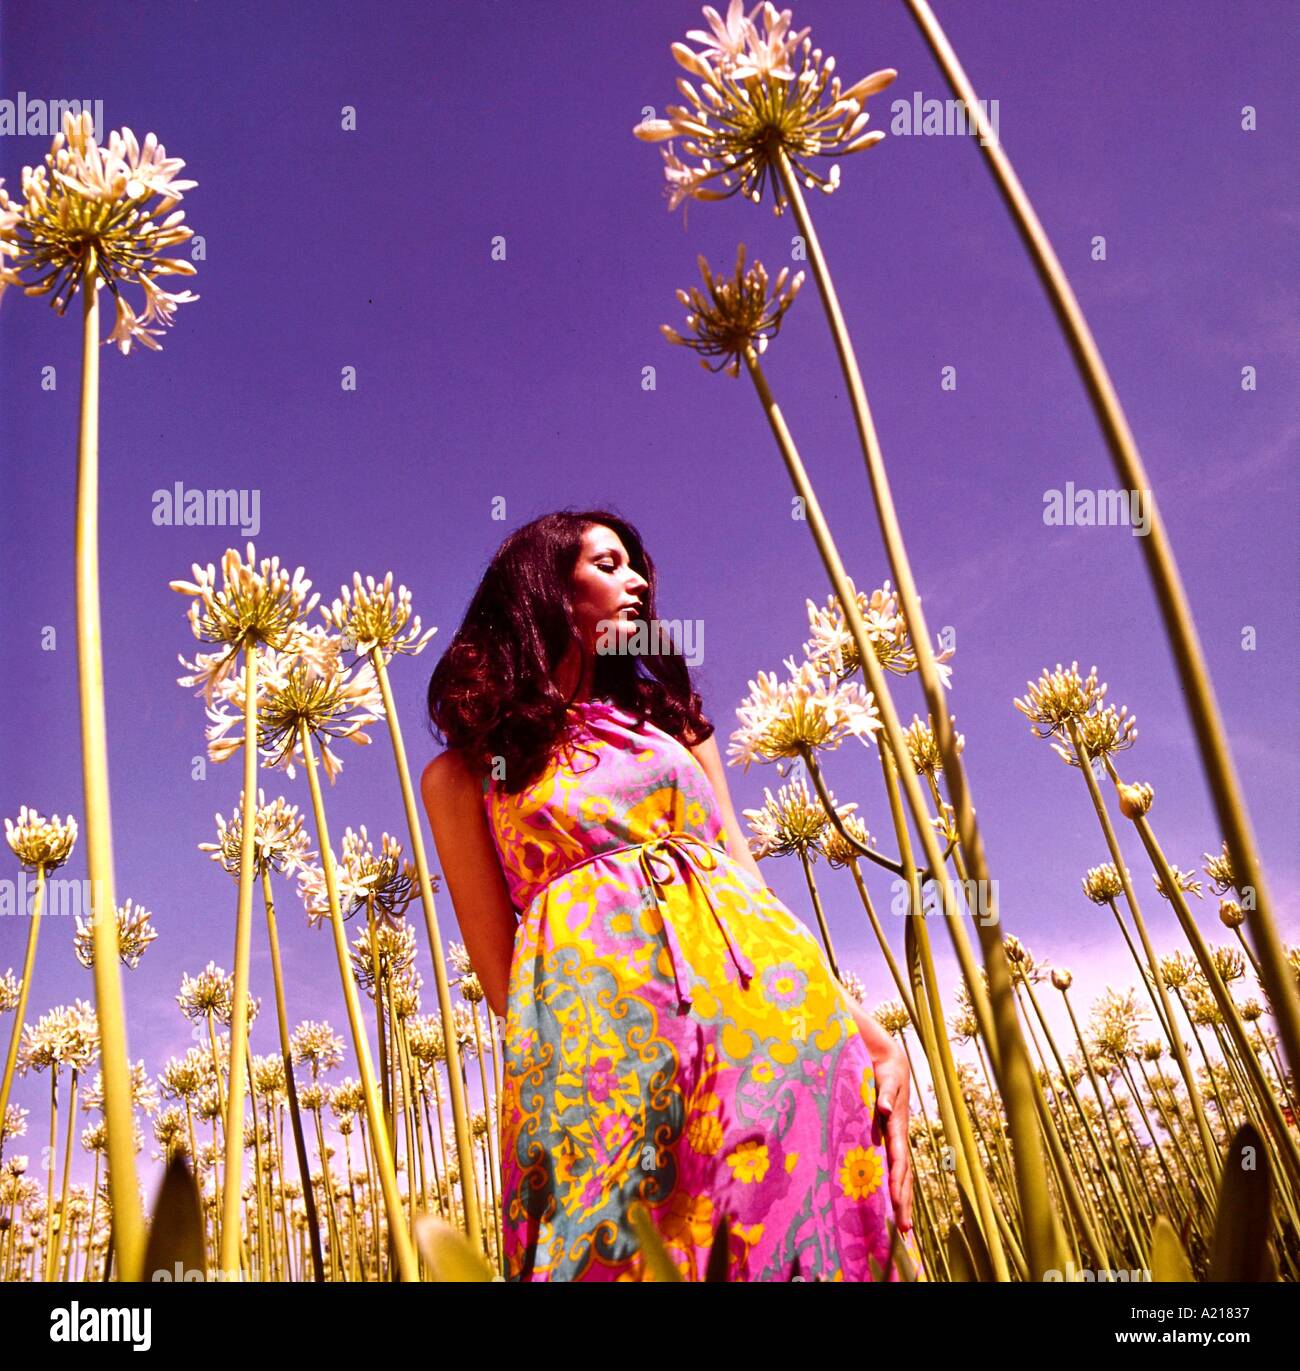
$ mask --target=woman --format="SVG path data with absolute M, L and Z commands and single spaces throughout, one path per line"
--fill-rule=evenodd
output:
M 430 683 L 427 702 L 435 734 L 448 748 L 425 768 L 422 787 L 442 868 L 469 956 L 493 1013 L 504 1019 L 504 1084 L 500 1113 L 503 1225 L 508 1280 L 637 1280 L 649 1278 L 627 1206 L 640 1198 L 686 1279 L 702 1279 L 721 1217 L 728 1219 L 727 1280 L 872 1280 L 869 1256 L 892 1280 L 889 1222 L 898 1214 L 901 1244 L 921 1274 L 911 1223 L 911 1173 L 907 1147 L 909 1073 L 901 1048 L 838 986 L 818 940 L 767 888 L 737 823 L 715 738 L 680 654 L 646 651 L 646 629 L 655 624 L 655 568 L 634 527 L 605 511 L 547 514 L 511 534 L 495 555 Z

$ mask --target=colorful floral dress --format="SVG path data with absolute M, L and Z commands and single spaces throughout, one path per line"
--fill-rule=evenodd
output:
M 504 1248 L 508 1281 L 653 1280 L 626 1213 L 639 1197 L 686 1280 L 702 1279 L 720 1217 L 729 1215 L 728 1280 L 873 1280 L 868 1254 L 892 1280 L 887 1223 L 893 1216 L 872 1061 L 817 937 L 728 854 L 712 786 L 701 764 L 681 742 L 609 701 L 592 700 L 573 707 L 573 746 L 559 749 L 539 781 L 515 796 L 483 780 L 489 822 L 519 920 L 506 1007 L 500 1125 Z M 914 1234 L 903 1243 L 919 1277 L 924 1278 Z

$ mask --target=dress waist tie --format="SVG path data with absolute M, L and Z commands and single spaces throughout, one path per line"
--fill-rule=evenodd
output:
M 679 943 L 662 889 L 671 882 L 677 872 L 669 856 L 674 853 L 686 860 L 688 865 L 697 869 L 696 878 L 739 975 L 742 988 L 747 988 L 755 973 L 752 962 L 737 945 L 722 915 L 714 904 L 707 883 L 699 877 L 698 870 L 714 870 L 717 866 L 717 850 L 696 836 L 678 829 L 641 844 L 639 861 L 659 908 L 664 937 L 669 952 L 680 1009 L 684 1010 L 692 1004 L 690 989 L 684 982 L 685 970 L 688 964 Z M 656 863 L 666 861 L 670 869 L 666 878 L 656 872 Z M 692 846 L 703 850 L 698 860 L 691 852 Z M 703 859 L 703 853 L 710 855 L 707 863 Z

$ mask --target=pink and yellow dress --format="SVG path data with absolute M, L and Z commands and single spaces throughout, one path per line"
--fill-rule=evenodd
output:
M 605 699 L 573 706 L 573 748 L 560 748 L 537 783 L 512 796 L 485 777 L 485 806 L 519 920 L 509 978 L 500 1120 L 504 1249 L 508 1281 L 653 1280 L 626 1212 L 631 1201 L 642 1201 L 686 1280 L 702 1279 L 720 1218 L 729 1215 L 728 1280 L 873 1280 L 868 1255 L 894 1280 L 887 1221 L 893 1214 L 872 1061 L 818 938 L 728 853 L 713 788 L 703 767 L 681 741 Z M 902 1243 L 920 1279 L 924 1276 L 914 1234 Z

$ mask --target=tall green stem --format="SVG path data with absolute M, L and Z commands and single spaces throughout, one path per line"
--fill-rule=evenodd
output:
M 241 1265 L 240 1207 L 243 1172 L 243 1131 L 250 968 L 252 889 L 254 880 L 257 796 L 257 647 L 250 641 L 244 649 L 244 753 L 241 852 L 238 891 L 229 1080 L 224 1138 L 225 1143 L 220 1254 L 220 1267 L 225 1279 L 237 1279 Z
M 462 1084 L 462 1070 L 442 940 L 434 902 L 432 885 L 422 832 L 398 717 L 382 652 L 376 647 L 369 655 L 381 690 L 403 801 L 435 974 L 435 980 L 447 1059 L 454 1128 L 458 1157 L 472 1157 L 468 1099 Z M 483 1241 L 481 1214 L 470 1167 L 461 1166 L 460 1175 L 466 1234 L 477 1248 Z
M 97 297 L 98 267 L 95 249 L 89 245 L 82 287 L 84 303 L 75 556 L 78 662 L 87 861 L 91 887 L 96 1012 L 100 1037 L 109 1184 L 113 1214 L 113 1235 L 119 1280 L 140 1280 L 146 1232 L 135 1164 L 131 1087 L 125 1015 L 120 972 L 114 884 L 99 586 L 98 477 L 99 318 Z
M 1279 935 L 1270 915 L 1271 906 L 1254 836 L 1196 630 L 1160 513 L 1151 495 L 1149 478 L 1098 348 L 1054 250 L 996 135 L 992 131 L 974 90 L 926 0 L 906 0 L 956 95 L 962 100 L 992 174 L 1006 202 L 1064 332 L 1109 447 L 1121 488 L 1148 494 L 1149 534 L 1138 540 L 1159 603 L 1221 827 L 1227 841 L 1239 888 L 1254 895 L 1243 903 L 1292 1072 L 1300 1076 L 1300 1001 Z

